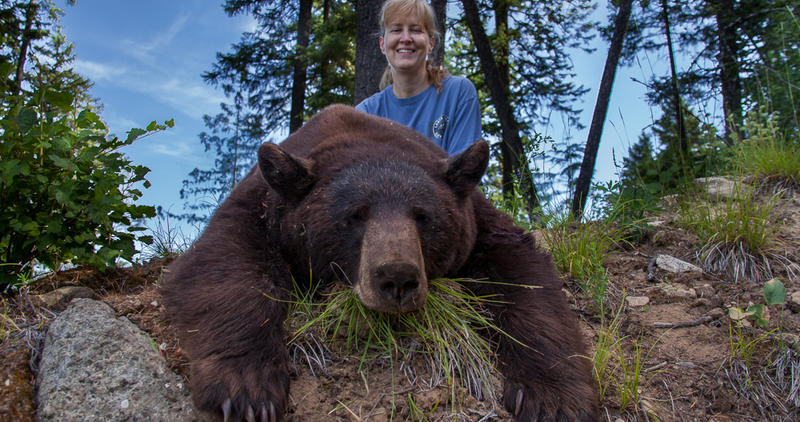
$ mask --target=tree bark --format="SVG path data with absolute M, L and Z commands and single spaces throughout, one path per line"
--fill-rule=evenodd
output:
M 513 171 L 518 176 L 528 214 L 532 221 L 538 220 L 537 210 L 539 206 L 539 200 L 524 151 L 518 127 L 510 101 L 507 86 L 503 85 L 503 81 L 492 51 L 490 43 L 481 22 L 477 4 L 474 0 L 462 0 L 466 20 L 474 43 L 477 48 L 481 69 L 486 79 L 486 83 L 490 91 L 492 102 L 495 108 L 501 126 L 503 142 L 509 149 Z
M 495 56 L 503 86 L 508 87 L 510 83 L 509 46 L 508 41 L 508 37 L 505 36 L 507 31 L 509 9 L 507 0 L 494 0 L 495 24 L 495 34 L 505 42 L 501 43 L 496 43 L 497 49 Z M 500 146 L 502 173 L 501 184 L 503 196 L 506 201 L 511 200 L 514 196 L 514 184 L 512 154 L 507 143 L 503 142 Z
M 571 211 L 573 217 L 577 220 L 582 217 L 589 191 L 593 174 L 605 119 L 607 112 L 616 71 L 627 31 L 633 0 L 622 0 L 615 21 L 614 30 L 603 72 L 596 102 L 584 152 L 584 156 L 576 182 Z
M 737 58 L 739 53 L 736 30 L 734 24 L 735 18 L 734 4 L 733 0 L 713 0 L 715 9 L 718 37 L 718 56 L 719 74 L 723 104 L 723 112 L 725 119 L 725 135 L 724 140 L 729 146 L 742 139 L 740 129 L 743 122 L 742 101 L 742 91 Z
M 309 45 L 310 35 L 311 19 L 313 0 L 300 0 L 299 3 L 297 43 L 293 67 L 293 81 L 290 114 L 290 132 L 294 132 L 302 126 L 304 118 L 305 99 L 307 83 L 307 70 L 306 61 L 304 56 Z
M 447 0 L 432 0 L 431 5 L 435 13 L 437 29 L 440 33 L 440 36 L 435 45 L 431 57 L 431 61 L 434 66 L 443 66 L 444 62 L 444 49 L 446 37 L 446 14 Z
M 667 0 L 661 0 L 663 17 L 669 58 L 672 83 L 673 99 L 675 110 L 675 115 L 679 133 L 679 151 L 682 161 L 681 165 L 685 168 L 685 162 L 688 152 L 688 143 L 682 105 L 681 101 L 672 41 Z
M 357 0 L 356 4 L 357 22 L 354 93 L 354 103 L 357 104 L 378 91 L 381 77 L 386 65 L 386 61 L 379 47 L 378 37 L 379 27 L 379 15 L 383 1 L 375 0 Z
M 17 62 L 16 77 L 12 94 L 14 96 L 20 93 L 22 86 L 22 82 L 24 78 L 24 69 L 30 44 L 32 37 L 31 31 L 38 7 L 37 2 L 31 0 L 26 7 L 25 26 L 21 35 L 21 42 L 19 58 Z

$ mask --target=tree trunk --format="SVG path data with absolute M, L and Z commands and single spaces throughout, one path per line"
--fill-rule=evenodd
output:
M 313 0 L 300 0 L 299 4 L 297 44 L 293 67 L 293 82 L 290 115 L 290 132 L 294 132 L 302 126 L 303 122 L 307 81 L 307 70 L 306 61 L 304 56 L 308 47 L 310 38 L 310 31 Z
M 440 34 L 440 38 L 435 45 L 431 57 L 433 66 L 443 66 L 444 62 L 444 57 L 446 34 L 446 14 L 447 0 L 432 0 L 431 5 L 434 11 L 436 18 L 436 24 Z
M 681 103 L 680 94 L 674 55 L 668 9 L 667 0 L 661 0 L 663 17 L 666 36 L 672 83 L 673 99 L 679 133 L 679 153 L 682 161 L 681 166 L 685 169 L 685 162 L 688 152 L 688 143 L 682 105 Z
M 633 0 L 622 0 L 615 21 L 614 30 L 603 72 L 594 111 L 584 152 L 584 156 L 576 182 L 574 195 L 572 201 L 571 213 L 576 220 L 582 217 L 591 183 L 600 142 L 616 71 L 621 53 L 630 17 Z
M 379 43 L 376 34 L 379 30 L 379 15 L 382 5 L 382 1 L 374 0 L 356 0 L 357 24 L 354 93 L 354 103 L 357 104 L 378 91 L 381 77 L 386 65 L 386 61 L 379 47 Z
M 508 87 L 510 83 L 509 50 L 508 37 L 506 37 L 509 9 L 507 0 L 494 0 L 495 24 L 495 34 L 505 42 L 501 43 L 496 43 L 497 49 L 495 56 L 503 86 Z M 501 184 L 503 196 L 506 201 L 510 201 L 514 196 L 514 184 L 512 154 L 507 144 L 504 142 L 500 145 L 502 172 Z
M 742 90 L 737 59 L 739 52 L 736 30 L 734 23 L 735 19 L 734 2 L 730 0 L 713 0 L 717 25 L 718 39 L 718 62 L 723 104 L 723 112 L 725 120 L 725 134 L 724 141 L 729 145 L 742 139 L 740 129 L 743 122 L 742 101 Z
M 21 91 L 22 83 L 24 76 L 24 69 L 32 36 L 31 31 L 38 7 L 37 2 L 31 0 L 26 7 L 25 26 L 21 35 L 21 42 L 19 58 L 17 62 L 16 77 L 12 94 L 12 96 L 17 95 Z
M 503 81 L 498 65 L 495 61 L 489 40 L 485 32 L 481 22 L 477 4 L 474 0 L 462 0 L 466 21 L 478 52 L 480 65 L 490 92 L 492 101 L 501 125 L 503 141 L 510 152 L 512 168 L 519 179 L 528 214 L 532 221 L 537 220 L 537 210 L 539 206 L 538 196 L 532 178 L 524 152 L 518 126 L 514 116 L 507 89 Z

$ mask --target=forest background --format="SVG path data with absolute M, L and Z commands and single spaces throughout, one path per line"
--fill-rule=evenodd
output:
M 641 200 L 667 193 L 687 178 L 717 171 L 727 147 L 747 138 L 746 117 L 776 126 L 781 138 L 797 141 L 800 32 L 797 4 L 788 0 L 630 1 L 600 3 L 584 0 L 547 2 L 515 1 L 435 1 L 434 8 L 446 11 L 444 50 L 434 53 L 453 74 L 470 77 L 478 88 L 483 106 L 484 134 L 493 146 L 495 160 L 485 183 L 486 193 L 524 223 L 540 220 L 541 208 L 582 213 L 588 194 L 635 195 Z M 277 2 L 232 0 L 219 4 L 198 1 L 128 5 L 83 1 L 65 3 L 3 0 L 3 51 L 6 91 L 3 110 L 21 132 L 31 130 L 26 118 L 65 115 L 74 117 L 71 126 L 92 125 L 106 140 L 111 132 L 126 140 L 110 150 L 124 152 L 133 164 L 127 184 L 144 183 L 149 189 L 124 190 L 122 204 L 139 203 L 158 206 L 157 210 L 134 208 L 98 237 L 132 242 L 134 238 L 111 227 L 154 215 L 197 229 L 253 164 L 254 150 L 263 141 L 279 142 L 317 110 L 333 102 L 354 103 L 374 92 L 385 62 L 377 47 L 377 1 L 310 1 Z M 597 86 L 605 86 L 611 102 L 607 114 L 594 104 Z M 14 233 L 56 231 L 11 219 Z M 3 163 L 5 190 L 17 170 L 7 158 Z M 37 99 L 37 107 L 19 108 L 14 97 Z M 95 118 L 74 119 L 83 109 L 92 111 Z M 124 257 L 130 247 L 116 245 L 116 256 Z

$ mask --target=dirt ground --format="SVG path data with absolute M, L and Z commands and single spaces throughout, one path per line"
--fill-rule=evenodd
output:
M 638 395 L 623 407 L 621 388 L 610 382 L 601 401 L 601 421 L 723 421 L 800 420 L 800 360 L 796 341 L 800 326 L 800 305 L 771 306 L 769 327 L 737 327 L 728 314 L 729 307 L 763 303 L 762 284 L 744 280 L 735 283 L 726 276 L 703 273 L 668 274 L 653 268 L 652 261 L 658 254 L 667 254 L 697 264 L 696 253 L 701 244 L 691 235 L 676 226 L 668 216 L 658 216 L 662 223 L 639 243 L 616 250 L 605 264 L 610 278 L 603 318 L 575 281 L 565 279 L 565 289 L 592 349 L 619 309 L 619 341 L 630 374 L 638 352 Z M 490 400 L 479 400 L 461 391 L 454 400 L 444 380 L 434 380 L 421 359 L 411 358 L 392 363 L 389 358 L 373 360 L 358 372 L 358 357 L 327 352 L 323 363 L 309 364 L 303 352 L 297 350 L 291 376 L 289 421 L 402 421 L 413 420 L 506 421 L 512 418 Z M 34 421 L 33 382 L 43 330 L 55 314 L 36 305 L 35 296 L 62 286 L 79 285 L 91 288 L 99 298 L 146 331 L 158 343 L 170 367 L 186 377 L 188 364 L 181 354 L 174 332 L 164 320 L 164 310 L 156 289 L 161 271 L 168 261 L 154 260 L 145 265 L 103 273 L 79 269 L 61 273 L 40 280 L 18 295 L 4 298 L 0 315 L 5 332 L 11 333 L 0 344 L 0 421 Z M 800 195 L 786 200 L 782 215 L 786 224 L 781 236 L 797 245 L 800 238 Z M 800 291 L 799 280 L 777 265 L 772 269 L 790 294 Z M 753 354 L 748 366 L 739 358 L 732 358 L 732 344 L 752 344 Z M 608 367 L 618 381 L 624 372 L 617 362 Z M 630 297 L 647 297 L 648 304 L 630 305 Z M 781 349 L 778 345 L 780 339 L 790 347 Z M 772 330 L 780 324 L 783 336 Z

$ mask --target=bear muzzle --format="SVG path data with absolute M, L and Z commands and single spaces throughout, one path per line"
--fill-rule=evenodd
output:
M 425 303 L 428 290 L 428 286 L 421 246 L 415 223 L 411 218 L 398 217 L 392 218 L 380 218 L 368 221 L 361 247 L 359 273 L 354 289 L 360 300 L 365 306 L 374 310 L 393 313 L 405 313 L 420 309 Z

